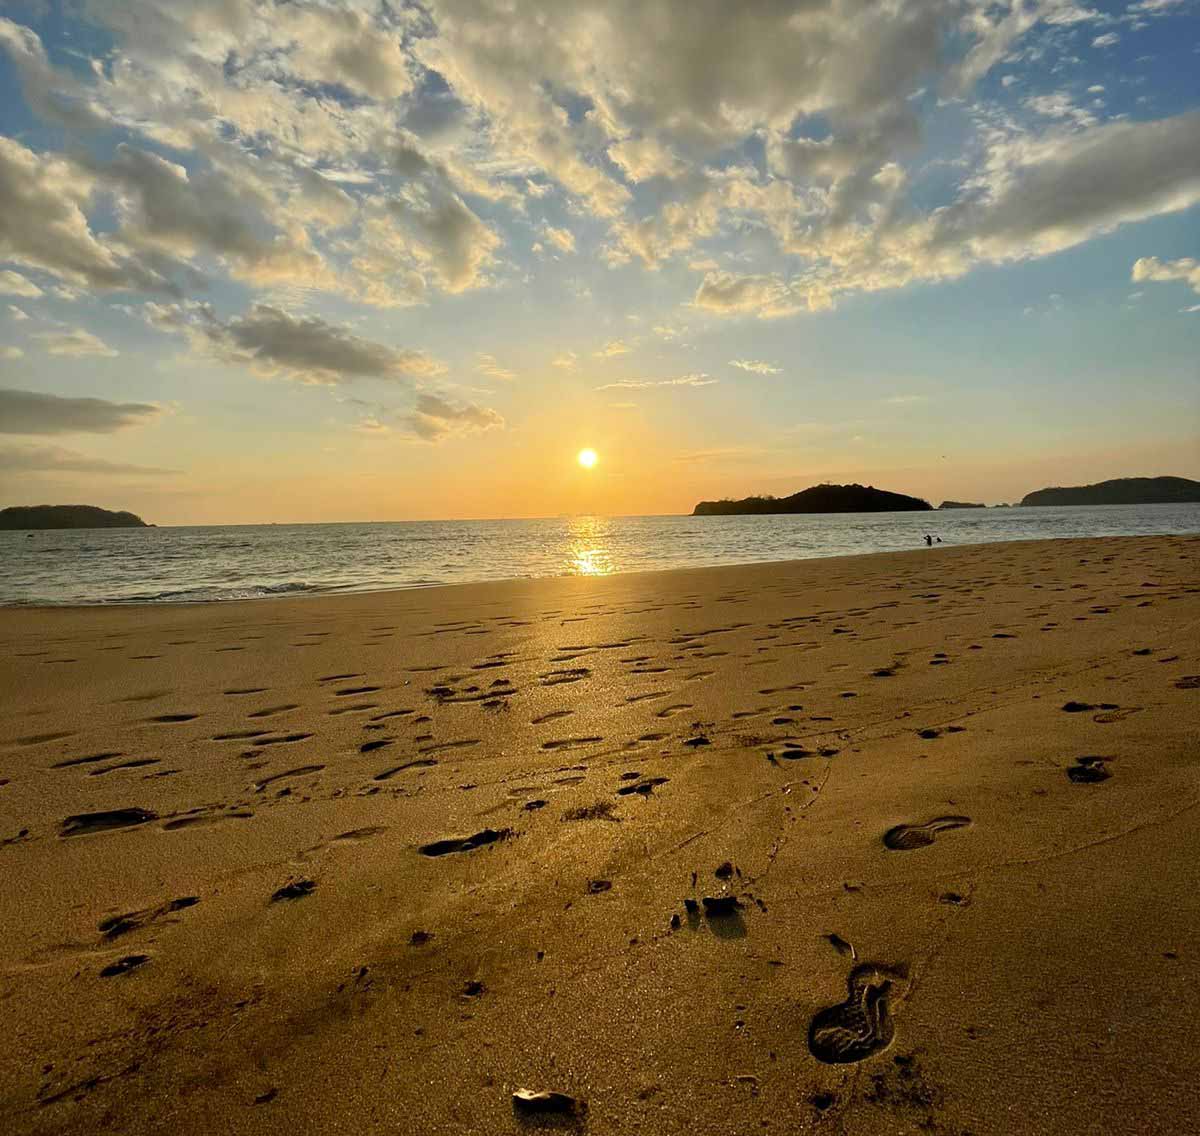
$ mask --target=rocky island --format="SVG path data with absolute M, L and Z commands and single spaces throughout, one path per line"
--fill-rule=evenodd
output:
M 753 496 L 738 500 L 701 501 L 693 510 L 693 516 L 840 513 L 932 510 L 930 503 L 922 499 L 857 484 L 843 485 L 821 484 L 785 497 Z
M 1182 477 L 1161 476 L 1153 477 L 1114 479 L 1086 486 L 1045 488 L 1026 495 L 1021 502 L 1022 506 L 1058 506 L 1128 504 L 1155 504 L 1200 502 L 1200 482 Z
M 85 505 L 40 505 L 36 506 L 17 506 L 0 509 L 0 530 L 40 530 L 63 529 L 153 527 L 131 512 L 106 510 L 98 507 Z
M 986 507 L 983 503 L 969 503 L 953 501 L 943 501 L 938 507 L 939 510 L 958 509 L 981 509 Z

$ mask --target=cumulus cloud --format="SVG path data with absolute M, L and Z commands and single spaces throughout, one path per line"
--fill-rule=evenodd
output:
M 754 313 L 763 319 L 794 314 L 801 306 L 791 285 L 778 275 L 743 274 L 719 271 L 706 273 L 693 299 L 694 306 L 723 315 Z
M 446 367 L 422 351 L 396 348 L 356 335 L 348 329 L 315 316 L 297 316 L 268 304 L 255 304 L 247 314 L 222 322 L 208 305 L 161 305 L 147 304 L 145 316 L 159 330 L 184 333 L 196 348 L 228 362 L 244 364 L 263 377 L 281 377 L 308 383 L 335 384 L 360 379 L 407 380 L 437 376 Z
M 455 404 L 435 394 L 423 393 L 418 395 L 413 412 L 405 418 L 405 423 L 414 435 L 425 441 L 438 442 L 453 436 L 504 428 L 505 419 L 493 409 L 468 403 Z
M 781 368 L 765 361 L 751 360 L 731 360 L 730 365 L 741 370 L 751 373 L 762 375 L 772 375 L 781 373 Z
M 99 290 L 134 289 L 149 291 L 171 290 L 168 282 L 150 267 L 100 241 L 91 231 L 85 212 L 95 181 L 69 159 L 37 154 L 9 138 L 0 136 L 0 257 L 26 267 L 43 270 L 69 282 Z
M 560 252 L 568 254 L 576 251 L 575 237 L 569 229 L 559 228 L 546 224 L 542 230 L 545 241 L 551 245 Z
M 43 291 L 34 283 L 20 274 L 10 270 L 2 270 L 0 274 L 0 294 L 14 295 L 29 298 L 35 298 L 43 295 Z
M 1186 282 L 1196 294 L 1200 294 L 1200 262 L 1192 258 L 1183 258 L 1171 261 L 1162 261 L 1154 257 L 1144 257 L 1137 260 L 1133 265 L 1131 278 L 1135 282 L 1149 281 L 1156 282 L 1181 281 Z
M 44 350 L 51 355 L 72 358 L 97 357 L 117 357 L 119 352 L 111 347 L 98 337 L 84 328 L 58 330 L 37 334 L 34 338 L 45 345 Z
M 0 446 L 0 472 L 27 474 L 80 473 L 107 475 L 175 475 L 177 470 L 115 462 L 92 457 L 67 449 L 55 446 L 20 444 Z
M 50 435 L 68 433 L 111 433 L 127 427 L 150 423 L 162 413 L 160 406 L 142 403 L 119 403 L 97 398 L 67 397 L 18 389 L 0 388 L 0 433 L 27 435 Z
M 83 17 L 100 26 L 105 55 L 92 69 L 56 67 L 33 30 L 0 17 L 0 49 L 12 59 L 32 113 L 73 131 L 120 126 L 125 140 L 107 158 L 45 153 L 0 138 L 0 258 L 81 289 L 189 295 L 219 272 L 255 289 L 324 291 L 383 308 L 419 304 L 514 279 L 504 244 L 514 222 L 546 254 L 574 253 L 581 222 L 606 229 L 598 248 L 607 265 L 657 269 L 672 261 L 704 266 L 692 307 L 703 313 L 769 317 L 827 308 L 841 295 L 955 278 L 979 264 L 1043 255 L 1121 224 L 1188 206 L 1196 145 L 1184 116 L 1141 123 L 1108 120 L 1096 99 L 1077 106 L 1063 91 L 1039 92 L 1030 60 L 1055 74 L 1066 43 L 1112 46 L 1119 26 L 1178 9 L 1173 0 L 1142 0 L 1115 17 L 1077 0 L 928 0 L 866 5 L 850 0 L 729 4 L 673 0 L 430 0 L 420 6 L 370 2 L 280 4 L 263 0 L 87 0 Z M 971 133 L 931 183 L 922 127 L 937 99 L 966 100 Z M 1002 60 L 1029 99 L 1001 108 L 981 82 Z M 719 242 L 736 239 L 747 261 L 726 272 Z M 1115 184 L 1106 176 L 1127 137 L 1137 144 Z M 1129 181 L 1144 157 L 1151 163 L 1143 187 Z M 231 328 L 215 336 L 239 351 Z M 270 351 L 248 349 L 269 367 Z

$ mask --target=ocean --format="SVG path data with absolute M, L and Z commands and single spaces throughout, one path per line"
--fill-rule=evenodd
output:
M 1200 504 L 950 510 L 937 512 L 719 517 L 580 517 L 520 520 L 171 527 L 137 529 L 0 532 L 0 605 L 190 602 L 315 593 L 358 592 L 510 578 L 587 575 L 833 556 L 924 548 L 924 533 L 940 536 L 944 545 L 1071 537 L 1200 533 Z

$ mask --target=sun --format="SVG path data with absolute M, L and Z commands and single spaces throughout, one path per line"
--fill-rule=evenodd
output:
M 585 469 L 593 469 L 597 463 L 598 457 L 596 451 L 590 448 L 585 448 L 578 453 L 577 458 L 579 465 Z

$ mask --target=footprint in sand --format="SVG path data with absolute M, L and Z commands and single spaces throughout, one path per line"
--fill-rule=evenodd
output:
M 1075 765 L 1068 768 L 1066 772 L 1071 782 L 1077 784 L 1095 784 L 1111 778 L 1111 772 L 1107 769 L 1104 758 L 1093 756 L 1084 756 L 1077 759 Z
M 63 819 L 60 835 L 65 838 L 103 832 L 142 825 L 157 818 L 157 813 L 141 808 L 132 807 L 120 809 L 73 815 Z
M 433 842 L 419 847 L 418 851 L 424 856 L 433 857 L 456 853 L 466 852 L 504 840 L 512 835 L 512 831 L 508 829 L 499 830 L 485 829 L 480 832 L 461 838 L 451 838 Z
M 935 818 L 923 824 L 914 825 L 902 824 L 889 829 L 883 836 L 883 842 L 889 850 L 912 850 L 933 844 L 938 833 L 967 826 L 971 823 L 970 817 L 950 815 Z
M 668 718 L 693 708 L 691 704 L 675 704 L 665 707 L 656 713 L 659 718 Z
M 870 963 L 852 969 L 847 981 L 848 995 L 843 1003 L 818 1011 L 809 1028 L 808 1045 L 814 1057 L 825 1064 L 845 1064 L 859 1062 L 886 1048 L 894 1038 L 894 1029 L 889 1010 L 889 997 L 893 982 L 899 976 L 887 969 Z

